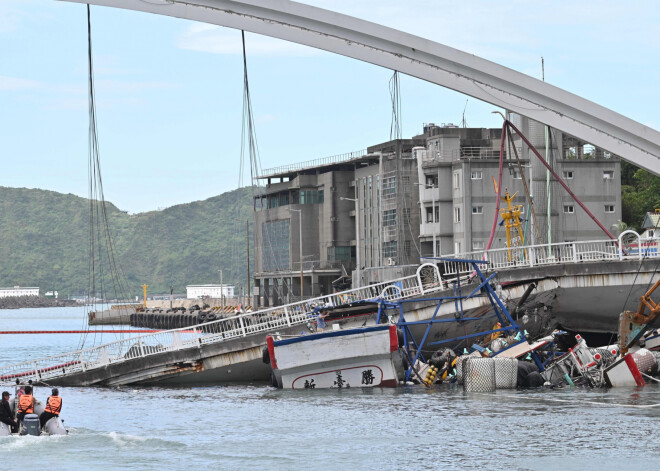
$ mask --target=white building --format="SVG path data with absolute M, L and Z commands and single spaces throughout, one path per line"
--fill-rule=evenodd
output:
M 203 285 L 190 285 L 186 286 L 187 296 L 188 299 L 197 299 L 206 297 L 219 299 L 223 297 L 228 298 L 234 298 L 234 286 L 229 285 L 211 284 L 205 284 Z
M 0 288 L 0 298 L 7 297 L 30 296 L 39 296 L 39 287 L 25 287 L 15 286 L 12 288 Z

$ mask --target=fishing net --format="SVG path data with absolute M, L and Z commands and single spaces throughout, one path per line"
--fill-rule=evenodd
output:
M 518 360 L 514 358 L 494 358 L 495 364 L 495 369 L 496 389 L 515 389 L 517 386 L 517 380 Z
M 495 367 L 495 361 L 491 358 L 478 358 L 468 357 L 463 364 L 463 383 L 465 392 L 493 392 L 496 390 Z

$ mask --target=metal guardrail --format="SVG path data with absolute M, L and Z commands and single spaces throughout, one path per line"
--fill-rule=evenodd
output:
M 239 315 L 194 326 L 138 336 L 116 341 L 95 347 L 0 367 L 0 382 L 11 382 L 17 379 L 23 380 L 46 381 L 72 374 L 99 368 L 133 359 L 215 343 L 250 335 L 308 323 L 320 307 L 328 307 L 346 304 L 357 301 L 364 301 L 384 299 L 390 301 L 407 298 L 442 289 L 444 285 L 438 275 L 427 276 L 423 278 L 416 275 L 276 307 Z
M 263 170 L 259 178 L 263 178 L 288 172 L 330 164 L 351 160 L 361 157 L 367 154 L 366 148 L 362 150 L 326 157 L 308 161 L 285 165 Z
M 596 241 L 581 241 L 529 246 L 518 248 L 507 248 L 448 255 L 442 258 L 483 260 L 488 261 L 488 265 L 483 267 L 483 271 L 496 271 L 520 267 L 528 267 L 543 266 L 590 261 L 617 261 L 647 258 L 660 258 L 660 239 L 642 239 L 632 231 L 626 231 L 633 236 L 632 243 L 621 236 L 617 239 Z M 471 271 L 469 264 L 458 264 L 454 262 L 444 262 L 443 276 L 454 275 Z
M 446 288 L 451 276 L 463 276 L 473 270 L 470 264 L 451 261 L 442 261 L 442 280 L 436 270 L 421 274 L 423 266 L 418 269 L 418 274 L 407 277 L 276 307 L 239 315 L 194 326 L 133 337 L 86 349 L 0 367 L 0 382 L 10 382 L 16 379 L 44 381 L 137 358 L 209 344 L 292 326 L 306 324 L 320 307 L 332 307 L 359 301 L 395 300 L 409 298 Z M 647 258 L 660 258 L 660 239 L 642 239 L 633 231 L 626 231 L 617 239 L 598 241 L 573 242 L 454 254 L 442 258 L 487 260 L 488 264 L 482 267 L 484 271 L 494 271 L 519 267 L 531 267 L 590 261 L 616 261 Z

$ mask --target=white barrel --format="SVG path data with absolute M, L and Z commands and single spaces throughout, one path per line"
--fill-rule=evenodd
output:
M 463 364 L 463 383 L 465 392 L 493 392 L 496 390 L 495 367 L 495 362 L 493 358 L 467 358 Z
M 65 435 L 68 433 L 59 419 L 59 417 L 53 417 L 45 423 L 41 433 L 45 433 L 49 435 Z
M 0 422 L 0 437 L 3 436 L 10 436 L 11 434 L 11 430 L 10 426 L 4 423 Z
M 500 358 L 496 357 L 492 359 L 495 361 L 495 367 L 496 389 L 516 389 L 517 385 L 517 380 L 518 360 L 515 358 Z

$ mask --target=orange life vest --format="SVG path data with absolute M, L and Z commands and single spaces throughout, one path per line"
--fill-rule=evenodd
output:
M 33 396 L 30 394 L 22 394 L 19 400 L 18 411 L 20 413 L 24 412 L 27 414 L 33 414 Z
M 45 408 L 45 412 L 51 413 L 58 416 L 61 410 L 62 402 L 62 398 L 58 396 L 50 396 L 47 401 L 47 404 Z

